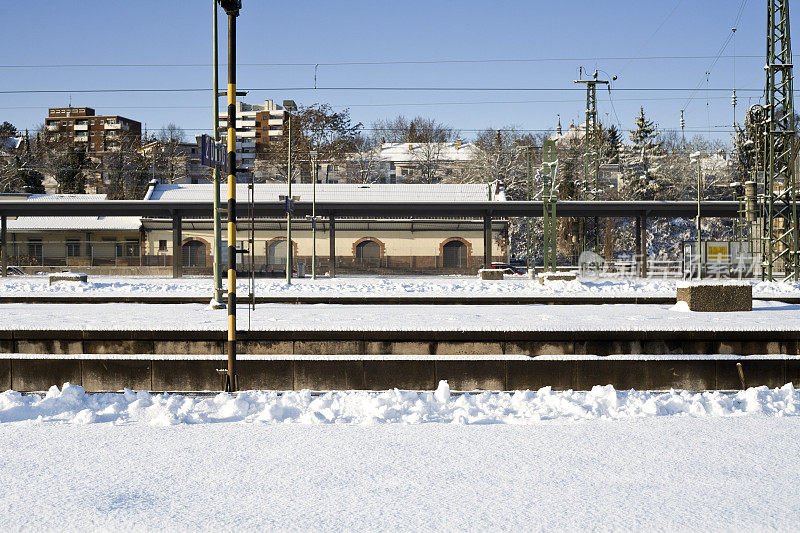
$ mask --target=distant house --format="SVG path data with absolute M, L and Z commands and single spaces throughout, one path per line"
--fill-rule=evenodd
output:
M 349 182 L 401 183 L 410 182 L 435 183 L 443 179 L 460 173 L 466 164 L 474 158 L 476 149 L 473 143 L 459 141 L 444 143 L 384 143 L 372 150 L 352 155 L 347 162 L 347 176 Z

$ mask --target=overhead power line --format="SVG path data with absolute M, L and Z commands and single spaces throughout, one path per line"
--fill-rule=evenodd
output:
M 429 92 L 443 91 L 452 92 L 550 92 L 583 91 L 584 89 L 577 87 L 548 88 L 542 87 L 418 87 L 408 86 L 404 87 L 356 86 L 349 87 L 284 87 L 262 88 L 248 88 L 243 90 L 252 92 L 257 91 L 396 91 Z M 0 94 L 51 94 L 74 93 L 161 93 L 174 92 L 178 93 L 195 92 L 210 92 L 209 88 L 117 88 L 113 89 L 28 89 L 0 90 Z M 618 92 L 689 92 L 696 89 L 690 88 L 666 87 L 643 87 L 641 88 L 614 88 Z M 708 91 L 718 92 L 722 91 L 727 92 L 731 88 L 709 88 Z M 760 92 L 760 89 L 741 89 L 742 92 Z
M 597 61 L 608 61 L 701 60 L 713 59 L 718 56 L 702 55 L 668 55 L 664 56 L 620 56 L 598 57 L 572 57 L 464 59 L 420 60 L 373 61 L 307 62 L 265 62 L 237 63 L 237 67 L 316 67 L 390 65 L 466 64 L 509 63 L 564 62 Z M 209 68 L 214 66 L 210 63 L 98 63 L 92 64 L 1 64 L 0 68 L 11 69 L 57 69 L 80 68 Z M 763 55 L 738 55 L 735 59 L 763 59 Z M 733 56 L 720 56 L 724 58 L 733 58 Z M 793 56 L 800 57 L 800 53 Z

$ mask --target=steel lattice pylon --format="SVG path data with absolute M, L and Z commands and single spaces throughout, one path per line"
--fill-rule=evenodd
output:
M 762 205 L 762 237 L 764 241 L 764 254 L 762 260 L 762 275 L 772 281 L 778 271 L 782 271 L 784 279 L 798 279 L 800 268 L 798 261 L 798 238 L 794 154 L 795 139 L 796 135 L 792 96 L 793 78 L 789 22 L 789 0 L 768 0 L 766 71 L 766 132 L 764 190 L 764 201 Z

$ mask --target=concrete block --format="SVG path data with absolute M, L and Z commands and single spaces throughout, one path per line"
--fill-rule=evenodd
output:
M 0 359 L 0 392 L 12 389 L 11 374 L 11 361 L 8 359 Z
M 787 383 L 786 368 L 786 360 L 770 359 L 744 359 L 740 360 L 716 360 L 716 389 L 741 389 L 741 382 L 736 364 L 737 362 L 742 364 L 746 387 L 753 387 L 765 385 L 771 388 L 780 387 Z
M 634 360 L 605 360 L 600 359 L 577 361 L 576 374 L 576 390 L 590 390 L 593 386 L 611 384 L 618 390 L 627 390 L 631 388 L 642 389 L 647 388 L 647 375 L 644 361 Z
M 223 374 L 216 370 L 226 368 L 227 364 L 224 360 L 152 360 L 152 390 L 159 391 L 218 391 L 223 389 Z
M 648 379 L 647 388 L 655 390 L 666 390 L 670 388 L 692 390 L 707 390 L 716 388 L 716 369 L 714 360 L 694 360 L 681 359 L 677 360 L 654 360 L 646 361 Z
M 575 273 L 559 272 L 547 272 L 538 274 L 538 277 L 540 284 L 544 284 L 548 281 L 572 281 L 577 279 L 577 275 Z
M 0 339 L 0 353 L 14 353 L 13 340 L 9 339 Z
M 150 390 L 151 383 L 150 360 L 118 360 L 106 359 L 104 360 L 82 360 L 82 385 L 88 391 L 118 391 L 125 388 L 140 390 Z
M 691 311 L 704 312 L 719 312 L 752 311 L 752 288 L 751 284 L 699 282 L 687 282 L 679 283 L 677 289 L 677 302 L 685 302 Z
M 253 340 L 247 339 L 237 341 L 237 349 L 239 353 L 246 354 L 273 355 L 289 355 L 293 353 L 293 341 L 287 341 Z M 222 347 L 225 351 L 220 353 L 227 353 L 226 343 L 222 342 Z
M 321 341 L 308 340 L 306 341 L 294 341 L 293 354 L 320 355 L 344 355 L 359 354 L 363 353 L 363 342 L 351 340 Z
M 239 379 L 239 386 L 240 390 L 291 390 L 293 387 L 293 366 L 292 361 L 270 361 L 248 360 L 239 360 L 237 363 L 237 371 Z M 220 368 L 227 368 L 227 363 L 222 360 Z
M 537 390 L 543 387 L 549 386 L 556 390 L 567 390 L 575 388 L 576 370 L 577 364 L 582 362 L 566 360 L 561 361 L 555 360 L 538 361 L 535 357 L 527 361 L 507 361 L 507 386 L 509 390 Z
M 502 270 L 498 269 L 479 269 L 478 275 L 480 279 L 485 281 L 489 281 L 504 280 L 504 274 Z
M 364 341 L 364 354 L 375 355 L 432 355 L 436 353 L 436 342 L 430 342 L 381 341 Z
M 575 342 L 575 353 L 582 354 L 605 356 L 615 354 L 638 354 L 643 353 L 642 347 L 640 341 L 629 341 L 591 340 L 593 341 Z
M 434 390 L 438 384 L 435 379 L 435 363 L 431 361 L 396 361 L 364 360 L 364 370 L 365 388 L 372 390 L 383 390 L 395 388 L 417 390 Z
M 511 354 L 535 356 L 544 355 L 571 355 L 575 353 L 574 348 L 574 342 L 570 341 L 539 341 L 519 342 L 505 342 L 504 354 Z
M 60 387 L 67 382 L 77 385 L 82 385 L 81 361 L 76 359 L 17 359 L 11 361 L 12 389 L 19 391 L 45 391 L 54 385 Z
M 365 390 L 364 367 L 362 361 L 347 361 L 297 360 L 294 363 L 294 390 L 308 389 L 324 391 L 331 390 Z
M 436 355 L 498 355 L 503 353 L 503 347 L 501 342 L 475 342 L 471 341 L 463 342 L 442 341 L 435 344 Z
M 451 389 L 464 391 L 483 390 L 507 390 L 506 381 L 507 361 L 497 360 L 498 361 L 486 360 L 482 361 L 436 361 L 436 381 L 447 380 Z
M 16 353 L 41 354 L 77 354 L 84 353 L 83 348 L 82 341 L 78 340 L 54 339 L 22 339 L 16 341 Z
M 52 285 L 58 282 L 69 282 L 86 283 L 88 279 L 87 274 L 83 273 L 61 272 L 63 273 L 49 274 L 49 285 Z
M 227 353 L 227 347 L 226 343 L 222 341 L 206 340 L 161 340 L 157 339 L 153 341 L 153 354 L 193 354 L 197 355 L 210 354 L 222 354 Z M 239 345 L 237 342 L 237 351 Z

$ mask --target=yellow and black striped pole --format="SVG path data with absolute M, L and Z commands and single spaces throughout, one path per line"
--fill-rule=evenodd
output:
M 238 382 L 236 368 L 236 229 L 236 69 L 236 19 L 240 2 L 220 2 L 228 15 L 228 77 L 227 100 L 228 107 L 227 126 L 227 153 L 228 194 L 227 209 L 228 220 L 227 229 L 228 259 L 228 343 L 228 370 L 226 378 L 225 392 L 231 392 L 238 390 Z

